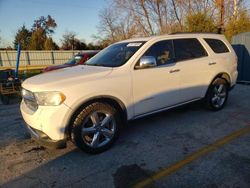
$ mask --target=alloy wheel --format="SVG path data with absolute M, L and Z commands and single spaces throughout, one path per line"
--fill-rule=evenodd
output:
M 115 119 L 112 114 L 107 113 L 100 111 L 95 111 L 89 115 L 83 123 L 81 133 L 84 143 L 90 147 L 94 148 L 98 148 L 103 146 L 109 143 L 113 137 L 115 133 L 116 125 Z
M 211 99 L 212 104 L 214 107 L 219 108 L 224 105 L 225 101 L 226 101 L 227 89 L 225 85 L 223 84 L 218 84 L 220 85 L 216 85 L 213 89 L 213 95 Z

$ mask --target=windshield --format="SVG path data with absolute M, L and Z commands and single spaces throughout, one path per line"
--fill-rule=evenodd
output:
M 79 56 L 75 56 L 66 63 L 64 64 L 69 65 L 74 65 L 79 63 L 82 57 L 78 55 Z
M 85 65 L 99 66 L 112 67 L 117 67 L 122 65 L 126 63 L 130 58 L 145 42 L 123 42 L 125 43 L 120 43 L 112 45 L 108 47 L 96 55 L 85 63 Z

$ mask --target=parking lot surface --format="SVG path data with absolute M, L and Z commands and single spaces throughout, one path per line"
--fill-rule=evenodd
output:
M 0 187 L 108 187 L 166 187 L 250 187 L 250 85 L 238 85 L 230 93 L 228 102 L 224 109 L 217 112 L 213 112 L 201 107 L 200 103 L 191 104 L 180 108 L 168 111 L 130 122 L 124 129 L 117 142 L 109 151 L 96 155 L 91 155 L 82 152 L 69 142 L 67 149 L 55 150 L 44 149 L 29 138 L 24 127 L 19 108 L 19 101 L 7 106 L 0 104 Z

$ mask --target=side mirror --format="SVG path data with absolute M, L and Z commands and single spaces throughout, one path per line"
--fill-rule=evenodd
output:
M 155 57 L 151 56 L 144 56 L 140 58 L 140 61 L 138 66 L 136 66 L 137 69 L 141 69 L 148 68 L 156 67 L 157 65 Z

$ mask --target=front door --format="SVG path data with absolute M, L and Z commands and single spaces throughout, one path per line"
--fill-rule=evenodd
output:
M 157 66 L 155 67 L 140 69 L 134 69 L 132 72 L 133 92 L 134 102 L 134 108 L 135 116 L 143 115 L 143 114 L 155 111 L 179 103 L 179 77 L 180 69 L 178 68 L 178 64 L 175 64 L 172 59 L 173 55 L 173 49 L 172 40 L 164 40 L 166 41 L 161 41 L 154 44 L 149 48 L 143 56 L 154 56 L 157 62 Z

